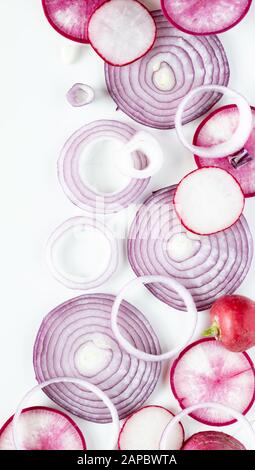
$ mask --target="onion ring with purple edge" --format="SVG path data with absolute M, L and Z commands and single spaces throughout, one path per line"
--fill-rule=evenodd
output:
M 24 396 L 19 404 L 15 414 L 13 418 L 13 428 L 12 430 L 14 443 L 17 450 L 22 450 L 22 447 L 18 430 L 18 421 L 27 400 L 31 398 L 35 392 L 41 390 L 45 387 L 53 384 L 57 384 L 61 382 L 66 383 L 73 383 L 82 387 L 84 387 L 95 394 L 99 398 L 103 401 L 106 406 L 108 407 L 111 414 L 113 427 L 112 436 L 112 443 L 109 450 L 114 450 L 117 444 L 120 427 L 119 417 L 116 408 L 112 402 L 105 393 L 96 386 L 84 379 L 75 377 L 55 377 L 39 384 L 34 387 L 29 391 Z
M 112 329 L 118 341 L 125 350 L 130 354 L 141 360 L 153 362 L 159 362 L 167 360 L 179 353 L 192 339 L 196 328 L 198 315 L 196 307 L 190 292 L 176 280 L 163 276 L 152 275 L 150 276 L 146 276 L 138 277 L 127 283 L 121 290 L 113 303 L 111 321 Z M 139 350 L 130 344 L 130 343 L 120 332 L 117 320 L 119 309 L 126 291 L 128 289 L 133 285 L 138 282 L 144 285 L 150 283 L 154 283 L 154 282 L 168 285 L 172 289 L 176 291 L 183 300 L 188 312 L 192 318 L 191 319 L 191 327 L 182 343 L 178 346 L 170 351 L 159 355 L 149 354 Z

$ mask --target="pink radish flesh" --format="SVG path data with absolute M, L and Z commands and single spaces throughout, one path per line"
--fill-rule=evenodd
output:
M 251 0 L 205 0 L 201 1 L 195 0 L 161 0 L 162 9 L 165 15 L 173 25 L 182 30 L 191 34 L 202 35 L 213 34 L 225 31 L 231 28 L 241 21 L 247 13 L 251 4 Z
M 88 43 L 88 38 L 87 29 L 89 20 L 94 11 L 107 0 L 42 0 L 44 12 L 50 24 L 57 32 L 71 40 L 83 43 Z
M 154 20 L 151 15 L 145 7 L 135 0 L 116 0 L 107 2 L 95 11 L 90 20 L 88 28 L 88 34 L 90 43 L 97 53 L 109 64 L 119 66 L 125 65 L 133 62 L 144 55 L 153 45 L 156 37 L 156 26 Z
M 63 413 L 57 410 L 45 407 L 31 407 L 23 410 L 18 422 L 18 429 L 23 449 L 28 450 L 81 450 L 86 449 L 86 444 L 83 436 L 79 428 L 71 418 Z M 15 450 L 12 434 L 13 420 L 13 415 L 3 426 L 0 432 L 0 450 Z
M 244 149 L 238 154 L 223 158 L 202 158 L 195 156 L 196 163 L 199 168 L 207 166 L 219 167 L 226 170 L 238 180 L 246 197 L 250 197 L 255 196 L 255 108 L 252 107 L 253 121 L 253 129 L 247 142 Z M 201 123 L 197 129 L 193 141 L 194 145 L 211 147 L 212 146 L 227 141 L 232 136 L 236 129 L 238 124 L 239 114 L 236 105 L 228 105 L 220 108 L 208 115 Z
M 182 450 L 246 450 L 242 443 L 233 437 L 227 434 L 221 432 L 211 431 L 203 431 L 205 432 L 200 432 L 193 435 L 184 443 Z
M 219 232 L 228 228 L 234 224 L 240 217 L 244 207 L 244 197 L 240 185 L 229 173 L 222 169 L 209 167 L 196 170 L 190 173 L 183 178 L 177 187 L 174 199 L 174 205 L 176 212 L 182 223 L 189 231 L 202 235 L 208 235 Z
M 120 432 L 118 446 L 120 450 L 159 450 L 160 439 L 161 439 L 163 432 L 167 425 L 172 419 L 175 416 L 168 410 L 159 406 L 148 406 L 140 409 L 127 418 Z M 174 427 L 169 439 L 168 445 L 169 450 L 178 450 L 182 448 L 184 437 L 184 433 L 182 425 L 179 423 Z
M 255 396 L 255 375 L 254 366 L 249 356 L 245 353 L 234 353 L 226 350 L 220 342 L 213 339 L 204 339 L 196 342 L 187 347 L 180 355 L 174 363 L 171 370 L 170 379 L 172 391 L 183 409 L 193 405 L 205 402 L 217 402 L 223 404 L 244 414 L 246 414 L 254 402 Z M 191 414 L 195 419 L 206 424 L 218 426 L 227 425 L 235 421 L 227 414 L 215 409 L 201 409 Z

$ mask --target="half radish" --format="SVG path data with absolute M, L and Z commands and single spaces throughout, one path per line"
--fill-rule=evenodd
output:
M 201 450 L 199 451 L 206 450 L 246 450 L 242 443 L 233 437 L 227 434 L 221 432 L 213 431 L 204 431 L 195 434 L 190 437 L 184 444 L 181 450 Z
M 88 34 L 87 32 L 88 22 L 91 16 L 97 8 L 103 4 L 106 0 L 42 0 L 42 3 L 45 15 L 52 27 L 59 33 L 67 38 L 80 43 L 88 43 Z
M 112 65 L 119 66 L 130 64 L 145 55 L 152 47 L 156 38 L 156 27 L 154 19 L 147 9 L 136 0 L 110 0 L 97 9 L 91 17 L 88 27 L 88 35 L 90 43 L 97 53 L 108 63 Z
M 241 186 L 244 193 L 245 197 L 250 197 L 255 196 L 255 108 L 251 107 L 253 119 L 253 125 L 251 134 L 244 147 L 238 153 L 222 158 L 204 158 L 195 156 L 196 163 L 199 168 L 207 166 L 219 167 L 226 170 L 235 177 Z M 197 146 L 210 147 L 228 141 L 236 130 L 238 124 L 239 114 L 236 105 L 228 105 L 217 109 L 207 116 L 199 125 L 194 135 L 193 144 Z
M 86 449 L 86 443 L 81 431 L 72 419 L 64 413 L 54 409 L 46 407 L 31 407 L 23 410 L 19 420 L 18 427 L 20 431 L 21 440 L 23 449 L 28 450 L 81 450 Z M 0 450 L 15 450 L 12 431 L 13 427 L 13 416 L 9 418 L 0 431 Z
M 179 29 L 190 34 L 199 35 L 204 35 L 220 33 L 228 30 L 240 22 L 248 12 L 251 5 L 252 0 L 205 0 L 201 1 L 193 0 L 161 0 L 161 4 L 163 12 L 168 20 Z
M 118 443 L 118 448 L 121 450 L 159 450 L 160 441 L 164 430 L 169 422 L 173 419 L 174 414 L 164 407 L 158 406 L 146 406 L 135 412 L 126 419 L 120 432 Z M 168 439 L 168 450 L 178 450 L 182 448 L 184 437 L 184 431 L 181 424 L 177 423 Z
M 187 347 L 180 355 L 174 363 L 171 369 L 170 376 L 170 382 L 173 393 L 179 402 L 180 406 L 184 409 L 190 406 L 206 402 L 215 402 L 225 405 L 245 415 L 253 404 L 255 399 L 255 372 L 253 363 L 247 353 L 234 353 L 225 349 L 221 343 L 213 339 L 196 341 Z M 217 426 L 223 426 L 231 424 L 236 421 L 226 413 L 216 409 L 205 408 L 197 410 L 191 414 L 193 418 L 205 424 Z
M 183 226 L 191 232 L 201 235 L 208 235 L 216 233 L 231 227 L 240 217 L 244 208 L 244 196 L 239 184 L 233 176 L 226 171 L 219 168 L 210 167 L 206 167 L 191 172 L 182 179 L 177 187 L 174 198 L 174 208 Z

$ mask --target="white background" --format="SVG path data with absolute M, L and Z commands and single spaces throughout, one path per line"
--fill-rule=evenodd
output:
M 85 123 L 98 119 L 119 119 L 132 124 L 137 130 L 142 128 L 120 112 L 115 112 L 115 104 L 106 93 L 102 60 L 87 46 L 82 46 L 81 56 L 77 62 L 69 67 L 60 61 L 60 48 L 67 41 L 56 33 L 44 18 L 40 0 L 0 0 L 0 59 L 1 63 L 0 82 L 0 200 L 1 208 L 0 229 L 0 274 L 1 278 L 0 291 L 0 426 L 14 412 L 18 402 L 27 390 L 35 384 L 32 357 L 33 342 L 42 319 L 52 308 L 82 292 L 74 292 L 64 287 L 53 279 L 49 273 L 45 261 L 45 242 L 55 227 L 69 217 L 84 214 L 66 198 L 57 180 L 56 163 L 61 147 L 68 136 Z M 249 14 L 237 27 L 221 36 L 231 67 L 231 86 L 246 95 L 251 104 L 255 104 L 255 1 Z M 150 319 L 160 339 L 164 350 L 176 344 L 181 336 L 184 314 L 180 312 L 169 313 L 169 307 L 160 303 L 145 290 L 134 293 L 132 300 Z M 152 181 L 145 195 L 152 190 L 175 183 L 194 166 L 192 155 L 185 151 L 178 142 L 174 131 L 151 131 L 163 145 L 165 156 L 165 166 Z M 72 108 L 65 99 L 66 92 L 76 81 L 92 85 L 96 92 L 96 100 L 90 106 L 82 108 Z M 107 435 L 111 425 L 97 425 L 76 420 L 84 431 L 89 449 L 107 447 Z M 148 403 L 165 405 L 174 411 L 178 411 L 178 405 L 171 394 L 168 383 L 169 365 L 166 365 L 160 382 Z M 123 255 L 122 266 L 113 280 L 99 290 L 115 294 L 126 281 L 134 276 Z M 250 273 L 238 292 L 255 298 L 254 262 Z M 255 236 L 254 198 L 246 201 L 245 213 Z M 208 312 L 200 314 L 197 336 L 208 322 Z M 202 425 L 187 419 L 188 434 L 195 429 L 204 429 Z M 32 404 L 51 404 L 42 393 L 36 396 Z M 116 225 L 118 216 L 109 216 L 109 225 Z M 157 7 L 159 1 L 143 2 Z M 251 418 L 255 416 L 255 407 L 248 413 Z M 197 123 L 193 123 L 189 129 L 194 129 Z

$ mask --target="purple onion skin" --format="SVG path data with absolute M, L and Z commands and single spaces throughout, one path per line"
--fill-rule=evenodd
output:
M 203 431 L 205 432 L 200 432 L 193 435 L 185 442 L 181 450 L 201 450 L 199 451 L 208 450 L 224 450 L 228 451 L 233 450 L 246 450 L 242 443 L 233 437 L 227 434 L 221 432 L 213 431 Z
M 36 378 L 39 383 L 50 378 L 68 375 L 75 377 L 81 377 L 92 382 L 108 395 L 116 407 L 119 414 L 119 419 L 123 419 L 142 406 L 154 390 L 160 375 L 161 367 L 159 363 L 145 362 L 132 357 L 121 348 L 115 338 L 111 329 L 111 312 L 114 296 L 106 294 L 88 294 L 70 300 L 57 307 L 44 318 L 35 341 L 33 359 Z M 100 423 L 107 423 L 112 421 L 108 408 L 92 393 L 84 390 L 76 385 L 60 383 L 44 388 L 45 393 L 55 402 L 73 414 L 89 421 Z M 123 301 L 120 308 L 120 322 L 122 333 L 131 343 L 140 349 L 152 354 L 160 354 L 160 348 L 158 340 L 148 321 L 137 309 L 127 302 Z M 78 349 L 85 344 L 92 341 L 95 335 L 103 336 L 113 345 L 110 351 L 108 363 L 92 375 L 80 373 L 75 362 L 75 355 Z
M 194 240 L 194 254 L 183 261 L 175 261 L 169 254 L 167 249 L 169 240 L 176 234 L 187 233 L 181 225 L 173 207 L 173 199 L 176 186 L 172 186 L 155 192 L 147 198 L 137 213 L 130 230 L 127 244 L 128 258 L 132 268 L 137 276 L 156 274 L 172 277 L 184 285 L 191 293 L 199 311 L 210 308 L 216 299 L 222 295 L 231 294 L 239 287 L 245 278 L 250 268 L 253 256 L 253 239 L 246 220 L 243 215 L 231 228 L 216 234 L 207 236 L 201 236 L 198 240 Z M 184 304 L 175 293 L 165 286 L 156 284 L 146 286 L 155 296 L 175 309 L 184 310 Z
M 132 64 L 122 67 L 105 64 L 105 78 L 108 91 L 119 109 L 138 122 L 149 127 L 161 129 L 171 129 L 175 127 L 174 120 L 177 108 L 184 96 L 192 89 L 199 86 L 213 84 L 228 86 L 230 72 L 227 58 L 223 47 L 217 36 L 192 36 L 176 29 L 169 23 L 160 10 L 152 12 L 157 28 L 157 36 L 153 47 L 144 57 Z M 174 75 L 175 83 L 172 89 L 162 91 L 156 87 L 153 74 L 148 69 L 148 64 L 153 57 L 162 52 L 169 55 L 168 64 Z M 205 93 L 197 95 L 187 108 L 183 117 L 184 124 L 194 120 L 206 113 L 222 97 L 217 93 Z

